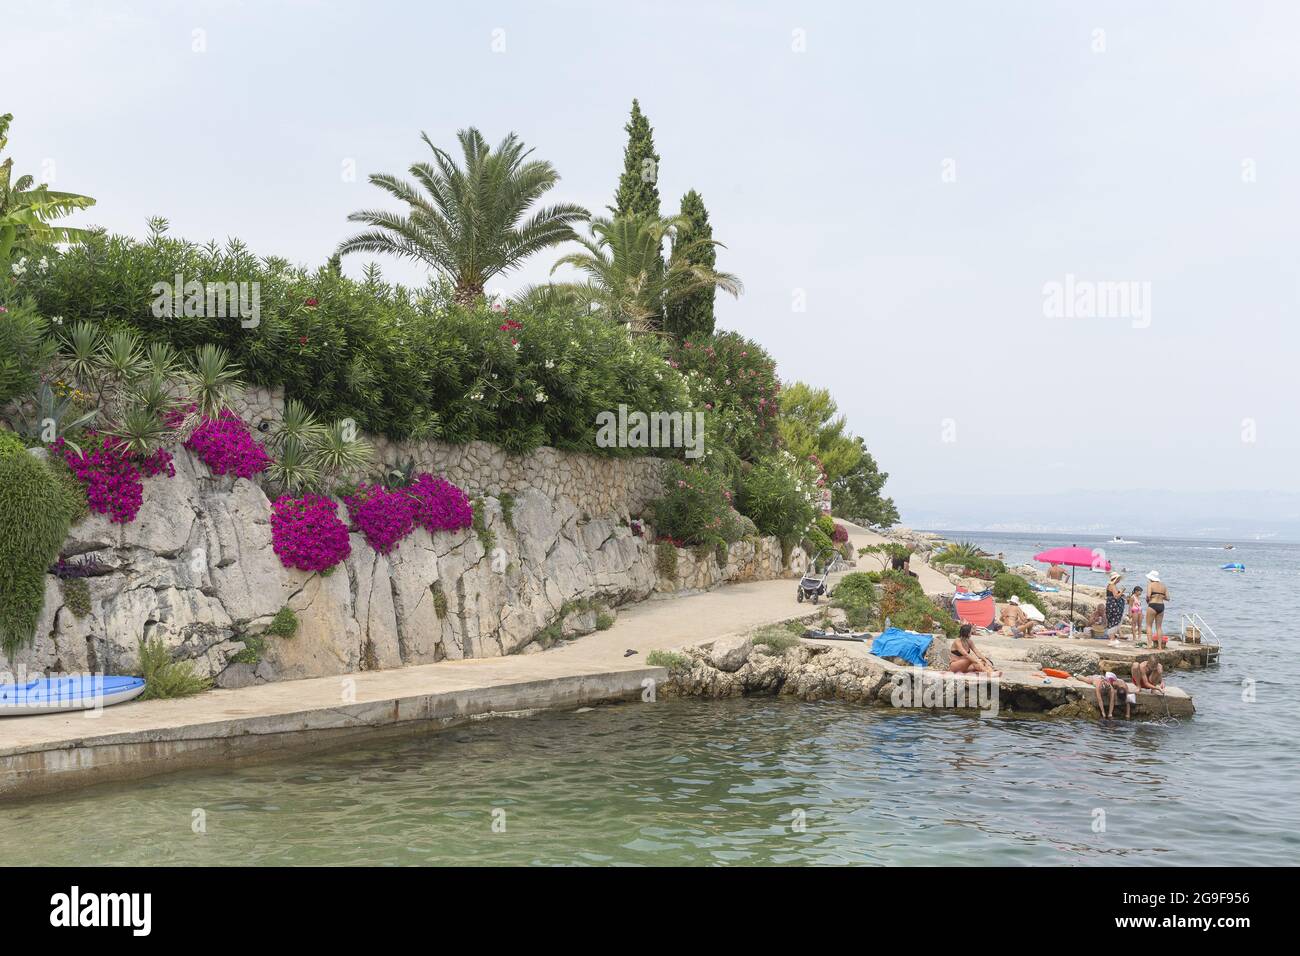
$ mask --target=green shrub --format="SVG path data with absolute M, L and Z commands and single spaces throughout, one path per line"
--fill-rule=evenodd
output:
M 228 659 L 232 663 L 251 664 L 255 665 L 261 661 L 266 649 L 266 644 L 263 635 L 247 634 L 239 639 L 245 644 L 242 649 Z
M 731 505 L 731 493 L 724 475 L 702 466 L 671 462 L 664 471 L 663 496 L 650 504 L 649 509 L 657 534 L 684 545 L 710 545 L 719 541 L 729 543 L 739 539 L 741 529 Z
M 755 646 L 764 646 L 771 654 L 780 654 L 792 647 L 798 646 L 800 642 L 798 637 L 789 630 L 785 625 L 775 624 L 760 628 L 752 637 L 752 641 Z M 804 625 L 799 625 L 801 633 Z
M 46 571 L 59 557 L 59 550 L 67 534 L 73 509 L 69 496 L 46 465 L 28 453 L 22 442 L 12 432 L 0 431 L 0 645 L 9 654 L 33 638 L 37 621 L 43 609 Z
M 60 580 L 63 603 L 77 618 L 84 618 L 91 612 L 91 597 L 88 582 L 83 578 L 68 578 Z
M 875 585 L 868 574 L 861 572 L 853 572 L 843 576 L 836 585 L 831 594 L 831 605 L 845 611 L 846 620 L 850 627 L 860 629 L 869 627 L 874 620 L 877 598 Z
M 833 541 L 835 533 L 835 524 L 833 520 L 829 515 L 824 513 L 817 515 L 814 521 L 815 528 L 819 531 L 829 540 Z
M 170 652 L 161 639 L 141 641 L 139 655 L 140 669 L 147 685 L 140 699 L 167 699 L 190 696 L 208 689 L 211 685 L 211 680 L 195 674 L 193 661 L 173 661 Z
M 675 577 L 677 568 L 678 558 L 676 547 L 669 541 L 661 541 L 656 544 L 656 567 L 659 577 L 670 580 Z
M 825 551 L 838 552 L 832 541 L 818 528 L 814 527 L 809 529 L 802 543 L 806 552 L 811 560 L 815 559 Z M 829 557 L 824 560 L 830 561 Z
M 788 453 L 766 457 L 740 473 L 737 490 L 737 509 L 752 520 L 762 534 L 784 538 L 804 535 L 815 515 L 815 509 L 810 496 L 809 482 L 800 474 L 798 465 Z
M 721 540 L 716 543 L 714 551 L 715 560 L 719 569 L 725 569 L 729 562 L 729 547 L 726 542 Z
M 77 478 L 60 454 L 51 454 L 46 461 L 46 465 L 69 505 L 70 524 L 75 525 L 90 514 L 86 493 L 86 488 Z
M 1042 600 L 1025 579 L 1011 573 L 1000 573 L 994 578 L 993 593 L 996 600 L 1000 602 L 1006 602 L 1013 596 L 1018 596 L 1022 602 L 1030 604 L 1046 615 L 1047 608 Z
M 19 283 L 45 315 L 64 315 L 68 323 L 83 319 L 105 329 L 134 328 L 147 343 L 167 342 L 184 352 L 209 342 L 227 348 L 251 385 L 284 386 L 286 397 L 300 400 L 323 421 L 353 420 L 366 431 L 396 438 L 437 438 L 454 444 L 483 439 L 520 453 L 541 445 L 602 455 L 641 455 L 645 450 L 600 445 L 594 425 L 599 413 L 617 409 L 687 411 L 690 398 L 681 375 L 667 364 L 668 345 L 650 337 L 633 339 L 622 326 L 559 303 L 512 308 L 508 318 L 519 328 L 500 329 L 506 318 L 484 303 L 471 308 L 455 305 L 443 284 L 415 290 L 383 282 L 376 269 L 358 281 L 326 268 L 309 271 L 275 257 L 262 258 L 237 241 L 199 246 L 166 236 L 161 225 L 147 241 L 100 233 L 60 253 L 51 252 L 45 273 L 30 268 Z M 180 274 L 185 282 L 258 282 L 259 323 L 244 329 L 236 318 L 153 316 L 153 283 Z
M 495 533 L 487 525 L 485 500 L 481 497 L 476 497 L 472 503 L 472 526 L 477 535 L 485 554 L 490 554 L 494 548 L 496 543 Z
M 614 615 L 607 610 L 604 610 L 597 613 L 595 625 L 598 631 L 602 631 L 607 630 L 612 627 L 616 620 Z
M 503 522 L 510 531 L 514 532 L 513 515 L 516 502 L 514 496 L 509 493 L 504 493 L 498 498 L 502 512 Z
M 432 594 L 435 612 L 439 620 L 445 619 L 448 612 L 448 601 L 440 580 L 436 580 L 430 584 L 430 590 Z
M 960 625 L 949 612 L 938 606 L 927 596 L 917 580 L 900 572 L 888 571 L 881 576 L 883 593 L 880 602 L 879 613 L 882 623 L 887 619 L 892 626 L 920 633 L 941 633 L 950 638 L 955 637 Z
M 0 408 L 16 398 L 25 397 L 36 389 L 41 375 L 54 357 L 55 346 L 46 336 L 48 324 L 30 301 L 20 302 L 0 296 L 0 328 Z M 7 284 L 11 277 L 7 275 L 0 275 L 0 288 Z
M 663 667 L 672 672 L 678 672 L 691 669 L 692 665 L 691 659 L 685 655 L 677 652 L 656 649 L 651 651 L 647 656 L 646 661 L 650 666 Z
M 298 618 L 293 610 L 287 606 L 283 606 L 275 615 L 264 633 L 270 635 L 286 638 L 291 638 L 296 634 L 299 624 Z

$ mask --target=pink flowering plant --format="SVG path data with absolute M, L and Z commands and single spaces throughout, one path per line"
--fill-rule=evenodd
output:
M 121 441 L 115 437 L 88 432 L 88 440 L 84 448 L 75 447 L 60 437 L 53 447 L 85 488 L 88 507 L 92 512 L 107 515 L 112 523 L 126 524 L 134 520 L 143 502 L 143 478 L 163 474 L 173 478 L 175 470 L 171 454 L 161 447 L 148 456 L 134 455 L 127 451 Z
M 232 411 L 224 409 L 217 419 L 205 418 L 184 445 L 206 463 L 214 475 L 232 474 L 241 478 L 250 479 L 271 465 L 271 459 L 261 444 L 253 438 L 247 425 Z
M 705 413 L 708 446 L 714 449 L 725 443 L 742 460 L 753 461 L 777 447 L 780 383 L 776 376 L 775 362 L 760 345 L 734 332 L 725 332 L 716 335 L 686 340 L 671 352 L 668 362 L 685 376 L 693 404 Z
M 402 489 L 391 490 L 379 485 L 361 483 L 354 492 L 343 497 L 351 522 L 362 532 L 371 548 L 382 554 L 389 554 L 397 545 L 414 528 L 417 505 L 415 498 Z
M 273 504 L 271 519 L 273 550 L 285 566 L 311 572 L 325 572 L 347 558 L 351 552 L 348 528 L 337 515 L 337 504 L 331 499 L 317 495 L 309 494 L 299 498 L 288 495 L 279 496 Z
M 405 489 L 415 503 L 414 521 L 431 533 L 438 531 L 455 531 L 471 526 L 473 519 L 472 505 L 464 490 L 443 479 L 423 472 Z
M 728 544 L 739 539 L 741 528 L 732 506 L 732 494 L 723 475 L 699 465 L 687 465 L 673 461 L 665 471 L 664 495 L 650 505 L 657 536 L 671 540 L 676 544 L 696 545 L 715 544 L 720 541 Z

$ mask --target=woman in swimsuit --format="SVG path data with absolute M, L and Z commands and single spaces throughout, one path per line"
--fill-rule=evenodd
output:
M 1167 648 L 1168 639 L 1163 632 L 1163 621 L 1166 604 L 1169 599 L 1168 591 L 1161 581 L 1157 571 L 1153 570 L 1146 575 L 1150 583 L 1147 590 L 1147 606 L 1146 623 L 1148 640 L 1154 648 Z
M 961 626 L 958 638 L 954 640 L 951 646 L 952 661 L 950 667 L 951 671 L 957 673 L 981 672 L 994 677 L 1001 676 L 1002 672 L 994 669 L 991 661 L 976 649 L 971 638 L 972 627 L 968 622 Z
M 1153 659 L 1135 661 L 1131 668 L 1131 676 L 1135 686 L 1139 690 L 1149 690 L 1163 694 L 1165 687 L 1162 663 Z
M 1118 572 L 1113 572 L 1110 576 L 1105 599 L 1106 628 L 1105 637 L 1113 639 L 1122 625 L 1127 607 L 1127 601 L 1123 589 L 1119 586 L 1123 576 Z
M 1099 711 L 1099 719 L 1113 719 L 1117 693 L 1122 690 L 1125 694 L 1126 708 L 1126 719 L 1130 714 L 1128 698 L 1128 685 L 1117 677 L 1113 672 L 1106 672 L 1104 676 L 1093 675 L 1087 676 L 1075 675 L 1076 679 L 1091 684 L 1094 688 L 1096 700 Z M 1102 692 L 1102 687 L 1107 687 L 1109 691 L 1109 712 L 1103 703 Z

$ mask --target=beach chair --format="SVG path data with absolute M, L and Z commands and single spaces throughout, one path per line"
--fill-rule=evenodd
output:
M 957 600 L 953 602 L 954 610 L 958 619 L 975 627 L 988 628 L 994 620 L 996 607 L 994 599 L 991 595 L 978 600 Z

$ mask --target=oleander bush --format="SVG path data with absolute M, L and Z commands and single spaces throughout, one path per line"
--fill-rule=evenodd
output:
M 807 469 L 785 451 L 766 457 L 741 471 L 737 489 L 737 509 L 752 520 L 761 534 L 774 535 L 783 539 L 796 539 L 805 533 L 816 514 L 813 496 L 815 489 Z
M 657 535 L 670 540 L 677 545 L 707 545 L 717 543 L 729 544 L 740 539 L 742 528 L 731 505 L 732 495 L 724 475 L 699 465 L 691 466 L 672 461 L 664 471 L 664 495 L 649 505 Z
M 993 586 L 993 593 L 996 600 L 1000 602 L 1007 602 L 1013 596 L 1019 597 L 1023 603 L 1031 604 L 1043 614 L 1047 615 L 1047 607 L 1041 598 L 1029 585 L 1027 580 L 1013 573 L 1005 572 L 995 575 Z
M 211 344 L 225 349 L 247 383 L 279 386 L 324 420 L 353 420 L 361 429 L 398 439 L 432 437 L 455 443 L 484 439 L 518 453 L 541 445 L 600 454 L 645 454 L 646 450 L 596 446 L 596 415 L 620 406 L 649 411 L 686 410 L 689 398 L 682 376 L 668 365 L 667 345 L 652 337 L 631 338 L 623 328 L 556 302 L 505 313 L 485 304 L 458 307 L 441 284 L 415 290 L 383 282 L 373 269 L 364 280 L 353 280 L 327 268 L 310 271 L 277 258 L 259 258 L 239 241 L 201 246 L 167 236 L 159 223 L 145 241 L 97 232 L 81 244 L 50 254 L 48 269 L 23 275 L 21 290 L 35 299 L 42 314 L 64 316 L 67 324 L 83 320 L 104 331 L 133 329 L 145 344 L 166 342 L 180 351 Z M 194 315 L 179 319 L 155 315 L 154 282 L 174 283 L 178 274 L 184 283 L 257 283 L 257 321 Z M 747 389 L 757 388 L 753 375 L 744 377 Z
M 47 335 L 48 323 L 32 302 L 0 295 L 0 407 L 35 390 L 45 369 L 53 357 L 56 348 Z M 0 288 L 9 277 L 0 275 Z
M 707 458 L 724 446 L 741 461 L 753 461 L 774 450 L 778 444 L 778 426 L 780 382 L 777 378 L 774 360 L 760 345 L 734 332 L 724 332 L 715 335 L 688 339 L 672 350 L 669 362 L 685 376 L 692 406 L 705 412 Z M 721 467 L 720 463 L 710 460 L 711 466 Z
M 21 440 L 8 431 L 0 431 L 0 646 L 9 654 L 33 638 L 37 621 L 43 609 L 46 571 L 57 559 L 74 511 L 74 505 L 66 490 L 46 465 L 28 452 Z

